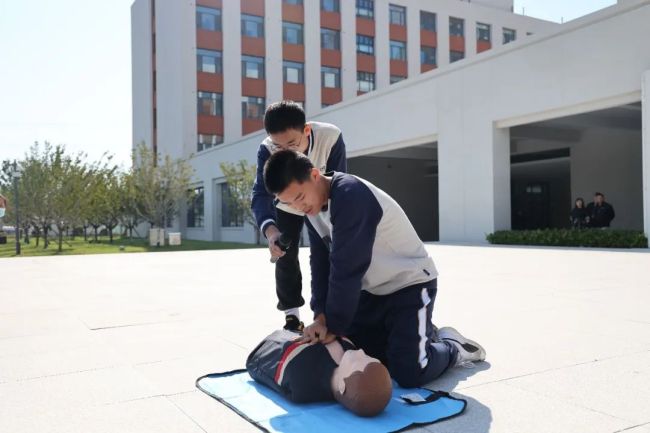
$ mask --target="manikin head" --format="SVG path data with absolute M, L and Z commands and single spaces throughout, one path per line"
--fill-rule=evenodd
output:
M 602 193 L 598 192 L 596 192 L 594 196 L 594 203 L 598 205 L 602 205 L 604 201 L 604 196 Z
M 321 175 L 319 171 L 306 156 L 291 150 L 282 150 L 273 153 L 266 163 L 264 169 L 264 180 L 266 188 L 270 193 L 275 195 L 283 203 L 297 210 L 309 215 L 317 215 L 328 202 L 330 179 Z
M 392 394 L 392 382 L 387 369 L 380 361 L 367 355 L 364 350 L 346 350 L 339 364 L 334 371 L 331 382 L 334 398 L 342 405 L 357 415 L 367 417 L 375 416 L 382 412 L 389 402 Z
M 302 153 L 306 151 L 309 145 L 309 136 L 311 132 L 311 126 L 307 124 L 305 114 L 303 108 L 297 103 L 289 100 L 285 100 L 271 104 L 267 107 L 264 117 L 264 126 L 272 141 L 280 150 L 290 149 Z

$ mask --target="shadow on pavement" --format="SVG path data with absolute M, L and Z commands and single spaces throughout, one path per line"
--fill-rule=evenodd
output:
M 474 368 L 462 368 L 458 367 L 450 369 L 439 378 L 424 387 L 434 390 L 440 390 L 452 393 L 454 397 L 465 399 L 468 402 L 464 413 L 458 417 L 429 426 L 424 430 L 439 433 L 451 432 L 456 433 L 460 432 L 467 433 L 489 433 L 492 420 L 491 410 L 486 406 L 475 399 L 454 391 L 455 388 L 469 377 L 480 372 L 488 370 L 492 365 L 488 362 L 483 361 L 475 364 Z

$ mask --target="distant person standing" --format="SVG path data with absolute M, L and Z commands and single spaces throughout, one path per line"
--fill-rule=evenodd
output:
M 588 226 L 595 228 L 605 228 L 610 227 L 611 221 L 615 218 L 615 214 L 613 206 L 605 201 L 604 195 L 597 191 L 594 196 L 594 201 L 587 206 L 587 211 L 590 221 Z
M 587 228 L 590 219 L 586 208 L 584 202 L 583 198 L 579 197 L 575 200 L 575 204 L 570 214 L 570 219 L 572 228 L 577 229 Z

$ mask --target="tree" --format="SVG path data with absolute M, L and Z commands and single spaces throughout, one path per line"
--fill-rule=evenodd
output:
M 121 224 L 128 230 L 129 238 L 132 238 L 134 229 L 137 233 L 136 227 L 143 221 L 138 211 L 138 193 L 135 182 L 135 177 L 132 170 L 122 174 L 120 178 L 121 192 L 122 194 L 120 199 L 121 213 Z
M 103 207 L 104 211 L 102 217 L 102 221 L 105 227 L 107 228 L 109 236 L 109 242 L 113 244 L 113 229 L 119 224 L 122 214 L 122 208 L 121 204 L 122 190 L 118 174 L 115 170 L 112 170 L 104 173 L 103 177 L 105 186 L 105 202 Z
M 58 232 L 58 251 L 62 253 L 63 236 L 65 231 L 69 228 L 80 222 L 80 216 L 78 210 L 91 178 L 92 173 L 84 162 L 85 155 L 81 153 L 73 156 L 66 154 L 64 145 L 57 145 L 50 154 L 49 163 L 51 174 L 49 187 L 52 191 L 52 211 L 54 223 Z
M 21 225 L 24 230 L 26 241 L 29 241 L 30 226 L 36 237 L 36 243 L 38 247 L 41 233 L 44 237 L 44 248 L 48 248 L 49 242 L 47 235 L 52 224 L 52 191 L 50 187 L 50 182 L 52 174 L 50 168 L 50 158 L 52 151 L 52 147 L 47 141 L 42 148 L 37 141 L 30 148 L 24 159 L 20 161 L 3 161 L 0 176 L 1 188 L 6 191 L 10 203 L 16 203 L 15 191 L 13 187 L 13 172 L 17 167 L 22 174 L 18 184 L 19 201 L 20 205 Z M 15 220 L 15 215 L 12 205 L 8 210 L 7 220 Z
M 156 155 L 143 142 L 134 149 L 132 170 L 133 182 L 138 199 L 138 214 L 155 227 L 164 229 L 169 221 L 178 215 L 182 203 L 187 202 L 190 196 L 189 187 L 193 170 L 187 161 L 182 159 L 173 159 L 168 155 L 162 156 Z
M 260 232 L 250 205 L 251 201 L 253 187 L 256 175 L 256 166 L 248 164 L 247 160 L 241 160 L 237 163 L 224 162 L 220 163 L 220 167 L 226 179 L 229 192 L 227 199 L 228 205 L 233 211 L 243 215 L 244 221 L 254 227 L 256 238 L 256 243 L 260 244 Z
M 84 207 L 84 219 L 82 223 L 84 225 L 84 229 L 89 226 L 93 228 L 94 238 L 94 242 L 98 243 L 98 231 L 102 224 L 103 215 L 102 214 L 105 201 L 106 191 L 106 187 L 104 183 L 100 172 L 94 171 L 92 175 L 86 192 L 87 196 L 86 203 Z

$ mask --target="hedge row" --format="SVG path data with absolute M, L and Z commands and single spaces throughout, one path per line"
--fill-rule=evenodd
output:
M 524 245 L 565 246 L 618 248 L 648 248 L 648 240 L 643 232 L 639 231 L 600 229 L 546 229 L 542 230 L 500 231 L 487 235 L 487 239 L 491 244 Z

